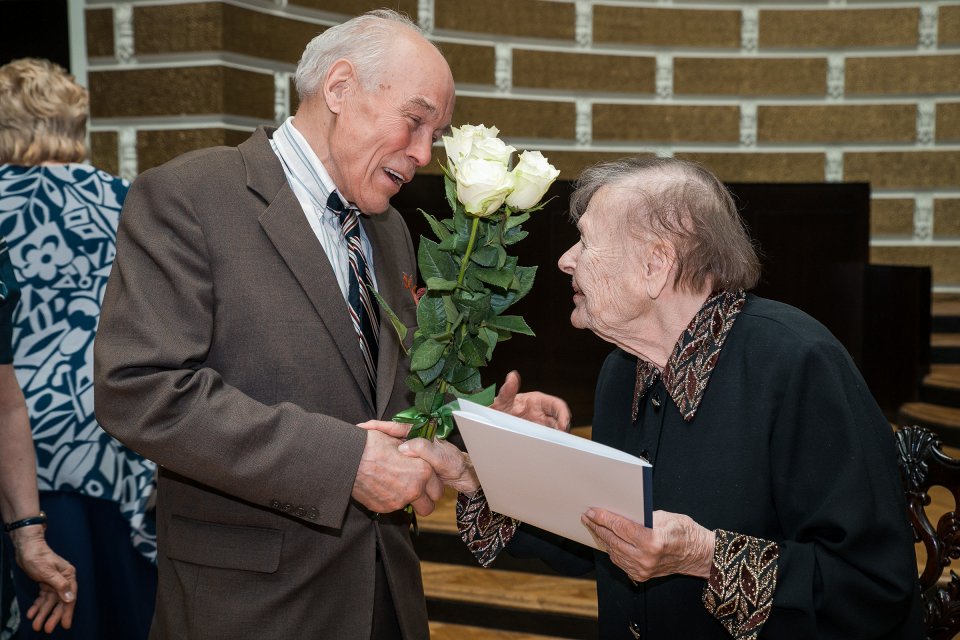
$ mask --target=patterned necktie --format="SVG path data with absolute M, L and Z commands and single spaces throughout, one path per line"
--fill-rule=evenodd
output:
M 341 232 L 348 248 L 349 272 L 349 290 L 348 295 L 350 315 L 359 340 L 359 344 L 364 360 L 371 388 L 375 399 L 379 334 L 379 307 L 371 293 L 372 280 L 363 250 L 360 233 L 359 220 L 356 209 L 345 207 L 337 192 L 331 192 L 326 207 L 340 219 Z

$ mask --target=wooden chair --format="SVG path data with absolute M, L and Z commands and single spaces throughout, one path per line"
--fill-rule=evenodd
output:
M 930 640 L 953 639 L 960 631 L 960 577 L 951 570 L 948 577 L 941 575 L 952 559 L 960 559 L 960 517 L 957 510 L 960 505 L 960 461 L 944 453 L 941 442 L 931 430 L 917 426 L 902 426 L 895 433 L 898 452 L 898 463 L 915 540 L 923 544 L 926 551 L 926 561 L 920 574 L 926 636 Z M 932 502 L 929 491 L 934 486 L 943 486 L 952 494 L 953 502 L 933 526 L 926 507 Z

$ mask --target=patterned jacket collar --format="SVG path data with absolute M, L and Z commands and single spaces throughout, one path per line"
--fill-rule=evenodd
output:
M 664 385 L 680 412 L 684 420 L 689 422 L 694 418 L 727 336 L 746 300 L 746 293 L 742 289 L 734 292 L 718 291 L 708 298 L 678 340 L 663 372 Z M 636 379 L 632 410 L 632 421 L 637 419 L 640 400 L 661 375 L 660 371 L 652 364 L 638 357 Z

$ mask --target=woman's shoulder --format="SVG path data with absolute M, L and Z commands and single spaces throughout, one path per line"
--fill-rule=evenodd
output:
M 815 354 L 846 360 L 849 356 L 840 341 L 819 321 L 807 313 L 789 304 L 748 294 L 747 300 L 731 332 L 731 340 L 749 346 L 750 351 L 795 362 Z

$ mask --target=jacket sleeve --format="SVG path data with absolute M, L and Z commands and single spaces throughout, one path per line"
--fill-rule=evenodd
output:
M 264 404 L 226 383 L 216 369 L 207 365 L 215 327 L 216 295 L 209 242 L 194 205 L 176 172 L 161 168 L 143 173 L 131 187 L 122 212 L 117 241 L 117 254 L 105 293 L 95 349 L 95 411 L 101 426 L 124 444 L 167 469 L 225 493 L 257 505 L 279 509 L 319 525 L 338 527 L 344 518 L 367 434 L 346 421 L 306 411 L 292 403 Z M 203 198 L 207 206 L 220 203 L 215 196 Z
M 902 631 L 914 623 L 917 576 L 912 537 L 897 469 L 892 428 L 880 411 L 849 356 L 838 345 L 821 340 L 801 356 L 780 401 L 780 409 L 771 436 L 771 468 L 773 504 L 783 535 L 779 540 L 778 576 L 772 611 L 761 637 L 782 638 L 910 637 Z

